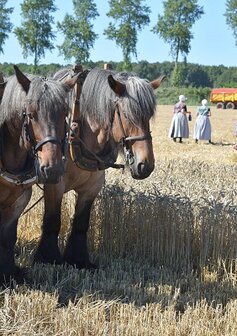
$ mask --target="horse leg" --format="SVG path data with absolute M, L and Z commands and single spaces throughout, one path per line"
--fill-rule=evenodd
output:
M 74 266 L 80 269 L 83 268 L 96 268 L 96 266 L 90 262 L 87 240 L 87 233 L 89 226 L 91 208 L 95 198 L 98 194 L 101 189 L 104 182 L 104 172 L 102 171 L 90 174 L 91 176 L 85 184 L 75 189 L 77 195 L 76 200 L 75 212 L 71 222 L 71 232 L 69 236 L 68 241 L 64 253 L 64 261 L 69 264 Z
M 87 232 L 89 227 L 89 223 L 91 207 L 93 202 L 86 201 L 82 209 L 78 201 L 75 208 L 75 213 L 72 219 L 71 224 L 72 229 L 64 252 L 64 261 L 69 264 L 74 266 L 80 269 L 83 268 L 95 268 L 95 266 L 90 262 L 89 257 L 87 242 Z
M 40 241 L 34 257 L 34 262 L 39 262 L 53 264 L 62 264 L 62 257 L 59 249 L 58 242 L 58 236 L 60 231 L 61 221 L 61 205 L 63 196 L 64 188 L 63 182 L 61 182 L 56 185 L 44 185 L 44 205 L 45 209 L 42 228 L 42 233 Z
M 20 268 L 15 265 L 14 250 L 15 245 L 17 238 L 17 226 L 18 220 L 21 214 L 28 203 L 30 199 L 31 195 L 31 188 L 24 191 L 17 199 L 13 204 L 8 207 L 1 210 L 0 219 L 0 284 L 5 284 L 9 283 L 11 278 L 15 278 L 16 282 L 23 282 L 23 272 Z

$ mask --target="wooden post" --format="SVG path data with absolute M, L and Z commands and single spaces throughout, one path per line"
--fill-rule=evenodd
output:
M 104 70 L 111 70 L 112 69 L 112 65 L 109 63 L 105 63 L 104 66 Z

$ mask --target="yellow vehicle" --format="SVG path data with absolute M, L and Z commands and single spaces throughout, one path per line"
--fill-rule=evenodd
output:
M 215 103 L 217 108 L 220 109 L 233 109 L 237 108 L 237 88 L 216 88 L 212 90 L 210 96 L 210 101 L 213 103 Z

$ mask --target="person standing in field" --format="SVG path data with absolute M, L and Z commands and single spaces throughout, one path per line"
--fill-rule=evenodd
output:
M 196 143 L 198 143 L 198 140 L 208 140 L 209 143 L 212 144 L 211 139 L 211 125 L 209 117 L 211 116 L 211 112 L 209 107 L 208 106 L 208 101 L 204 98 L 201 102 L 201 107 L 200 105 L 197 109 L 197 118 L 195 123 L 194 130 L 193 138 L 194 138 Z
M 176 139 L 179 138 L 179 142 L 182 143 L 183 138 L 188 138 L 189 136 L 189 129 L 187 116 L 188 110 L 187 112 L 187 107 L 185 101 L 186 101 L 186 97 L 184 95 L 180 95 L 179 97 L 179 101 L 174 105 L 173 113 L 173 117 L 171 123 L 169 133 L 169 137 L 173 139 L 174 142 L 176 142 Z

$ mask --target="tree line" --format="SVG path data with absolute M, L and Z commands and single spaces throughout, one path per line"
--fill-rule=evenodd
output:
M 192 88 L 199 88 L 230 87 L 237 87 L 237 67 L 227 67 L 223 65 L 213 66 L 209 66 L 183 62 L 179 64 L 180 70 L 181 83 L 182 83 L 181 87 Z M 161 75 L 166 75 L 166 80 L 162 83 L 162 87 L 168 87 L 172 86 L 172 75 L 174 67 L 174 62 L 160 62 L 150 63 L 146 61 L 131 62 L 131 71 L 137 73 L 141 78 L 145 78 L 149 80 L 153 80 Z M 61 64 L 53 63 L 51 64 L 40 64 L 37 68 L 36 74 L 47 77 L 52 75 L 57 71 L 63 67 L 68 68 L 72 68 L 74 64 L 70 63 L 68 65 L 62 66 Z M 9 63 L 0 63 L 0 70 L 6 78 L 14 73 L 13 64 Z M 96 67 L 102 69 L 104 65 L 104 60 L 96 62 L 91 61 L 83 63 L 83 68 L 88 69 L 92 69 Z M 23 63 L 18 65 L 23 72 L 33 73 L 34 69 L 34 66 Z M 123 62 L 111 62 L 112 69 L 119 71 L 123 71 Z
M 181 86 L 203 87 L 226 86 L 233 86 L 236 81 L 235 69 L 223 67 L 208 67 L 187 63 L 187 57 L 191 49 L 192 27 L 205 13 L 204 8 L 198 5 L 198 0 L 169 0 L 163 1 L 163 14 L 157 13 L 157 21 L 151 31 L 169 44 L 173 62 L 156 63 L 150 64 L 146 61 L 131 63 L 131 55 L 137 56 L 137 46 L 138 32 L 150 23 L 150 16 L 151 10 L 144 0 L 108 0 L 109 10 L 107 14 L 109 22 L 103 33 L 108 39 L 112 40 L 122 49 L 123 61 L 113 65 L 115 69 L 133 70 L 143 77 L 150 79 L 151 74 L 164 73 L 168 76 L 170 85 L 177 87 Z M 39 62 L 45 55 L 45 51 L 54 49 L 55 32 L 53 28 L 55 23 L 53 14 L 57 10 L 54 0 L 23 0 L 20 5 L 22 21 L 20 27 L 15 27 L 11 21 L 11 15 L 14 9 L 7 6 L 7 0 L 0 0 L 0 53 L 4 53 L 4 44 L 10 33 L 14 33 L 18 40 L 24 57 L 34 56 L 33 72 L 42 72 Z M 62 22 L 56 22 L 57 32 L 62 34 L 64 38 L 62 44 L 57 47 L 60 53 L 68 61 L 85 65 L 90 67 L 92 63 L 90 59 L 90 51 L 93 47 L 98 35 L 94 30 L 93 22 L 99 15 L 96 2 L 92 0 L 72 0 L 73 8 L 73 15 L 66 14 Z M 237 0 L 226 0 L 226 22 L 232 30 L 237 41 Z

